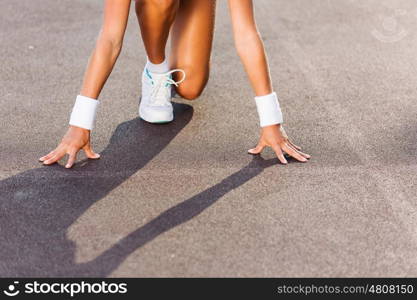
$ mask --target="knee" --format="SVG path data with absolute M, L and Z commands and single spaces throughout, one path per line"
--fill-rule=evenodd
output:
M 195 100 L 200 97 L 205 87 L 193 86 L 185 84 L 182 84 L 177 87 L 176 91 L 178 95 L 187 100 Z
M 176 91 L 178 95 L 187 100 L 195 100 L 200 97 L 204 90 L 206 86 L 208 79 L 208 75 L 207 77 L 197 78 L 190 79 L 186 80 L 177 87 Z
M 206 86 L 209 78 L 209 68 L 203 71 L 199 70 L 194 70 L 191 68 L 179 67 L 184 70 L 186 74 L 186 78 L 176 89 L 177 94 L 183 98 L 187 100 L 194 100 L 200 97 Z M 176 77 L 181 75 L 177 74 L 174 74 L 174 79 L 178 81 L 181 79 Z

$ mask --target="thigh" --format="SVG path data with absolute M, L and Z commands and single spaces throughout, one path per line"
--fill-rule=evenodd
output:
M 180 3 L 177 14 L 176 19 L 172 28 L 172 42 L 170 59 L 173 68 L 181 68 L 187 73 L 187 80 L 179 86 L 178 93 L 187 98 L 196 98 L 204 88 L 207 82 L 209 75 L 210 59 L 212 47 L 215 19 L 216 0 L 180 0 Z

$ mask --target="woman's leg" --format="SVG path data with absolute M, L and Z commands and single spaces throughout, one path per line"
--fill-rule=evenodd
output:
M 136 0 L 136 10 L 142 34 L 142 38 L 150 61 L 155 64 L 163 62 L 165 58 L 165 49 L 170 30 L 172 26 L 172 47 L 170 57 L 171 67 L 183 69 L 187 73 L 187 78 L 177 89 L 178 94 L 187 99 L 191 100 L 197 98 L 204 89 L 209 77 L 209 64 L 213 37 L 216 0 Z M 174 78 L 178 80 L 181 78 Z
M 141 30 L 142 38 L 150 62 L 157 64 L 162 63 L 165 59 L 165 50 L 170 30 L 175 18 L 179 6 L 180 0 L 136 0 L 136 12 Z
M 210 61 L 212 46 L 215 18 L 216 0 L 180 0 L 179 6 L 172 30 L 172 44 L 170 57 L 171 67 L 183 69 L 187 75 L 186 79 L 177 89 L 177 93 L 184 98 L 190 100 L 196 99 L 203 91 L 207 83 L 209 77 Z

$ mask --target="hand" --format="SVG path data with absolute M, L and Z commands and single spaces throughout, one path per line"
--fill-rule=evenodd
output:
M 58 161 L 68 153 L 69 157 L 67 163 L 65 166 L 67 168 L 71 168 L 75 162 L 78 152 L 83 149 L 87 157 L 91 159 L 97 159 L 101 156 L 94 152 L 91 147 L 90 142 L 90 130 L 85 129 L 73 126 L 70 126 L 67 132 L 60 143 L 57 148 L 45 156 L 38 159 L 46 165 L 50 165 Z
M 301 162 L 306 162 L 311 156 L 300 151 L 302 149 L 298 146 L 297 146 L 290 141 L 282 125 L 278 124 L 279 125 L 273 125 L 262 128 L 261 136 L 260 140 L 258 144 L 255 148 L 248 150 L 249 153 L 255 155 L 261 153 L 266 146 L 271 147 L 275 152 L 279 160 L 283 165 L 288 163 L 284 155 L 285 152 L 290 156 Z

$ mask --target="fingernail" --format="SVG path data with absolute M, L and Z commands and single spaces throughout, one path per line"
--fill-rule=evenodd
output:
M 71 167 L 68 163 L 65 167 L 66 168 L 70 168 Z

